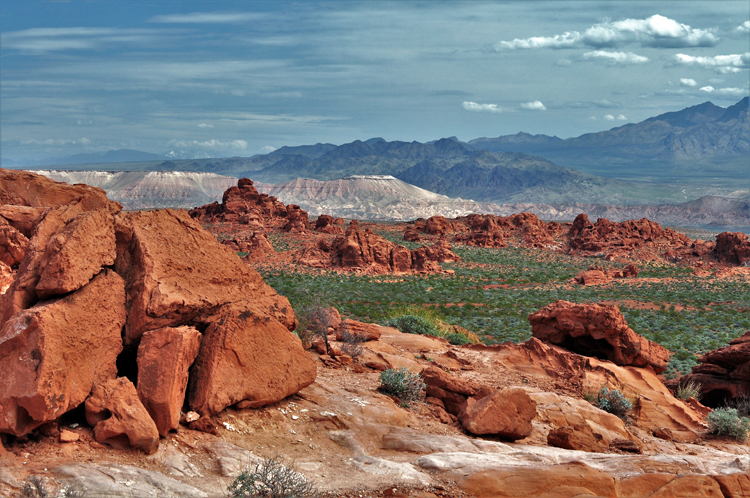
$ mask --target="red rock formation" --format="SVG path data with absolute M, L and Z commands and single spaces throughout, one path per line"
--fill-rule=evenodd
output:
M 592 267 L 585 271 L 581 272 L 574 277 L 574 280 L 581 285 L 591 285 L 608 283 L 614 279 L 629 278 L 637 277 L 638 273 L 638 268 L 632 264 L 628 264 L 623 270 L 611 270 L 605 271 L 598 267 Z
M 0 224 L 0 262 L 10 267 L 17 266 L 23 258 L 26 252 L 29 241 L 27 237 L 22 233 L 9 224 Z
M 426 392 L 427 396 L 441 401 L 446 411 L 451 414 L 457 416 L 464 411 L 467 405 L 467 398 L 472 397 L 480 399 L 492 393 L 493 390 L 476 382 L 463 380 L 456 377 L 436 367 L 432 366 L 422 371 L 421 376 L 426 386 Z
M 432 216 L 426 220 L 424 224 L 423 231 L 428 234 L 434 235 L 438 235 L 442 236 L 446 234 L 450 227 L 450 224 L 446 218 L 442 216 Z
M 41 273 L 35 290 L 38 297 L 43 298 L 66 293 L 76 290 L 84 285 L 105 266 L 110 266 L 114 264 L 116 254 L 114 226 L 114 218 L 105 208 L 84 213 L 74 219 L 60 232 L 49 240 L 40 262 Z
M 188 380 L 188 370 L 197 356 L 202 336 L 194 327 L 165 328 L 144 332 L 137 353 L 138 377 L 137 393 L 139 398 L 153 420 L 161 436 L 166 436 L 169 431 L 178 428 L 181 410 L 183 406 Z
M 347 334 L 363 341 L 377 340 L 381 337 L 380 327 L 374 324 L 360 322 L 346 318 L 337 325 L 334 330 L 336 336 L 336 340 L 341 341 Z
M 530 435 L 532 431 L 532 421 L 536 415 L 536 404 L 523 389 L 515 388 L 498 389 L 493 393 L 478 400 L 470 397 L 467 401 L 467 406 L 459 416 L 459 420 L 466 430 L 473 434 L 480 435 L 495 435 L 512 440 L 522 439 Z
M 454 241 L 468 245 L 482 247 L 507 247 L 504 239 L 506 235 L 498 223 L 498 217 L 491 215 L 485 215 L 471 214 L 466 219 L 466 223 L 471 231 L 467 234 L 458 234 Z
M 566 449 L 590 452 L 606 452 L 608 448 L 601 435 L 594 433 L 588 424 L 584 423 L 571 426 L 553 427 L 547 435 L 547 445 Z
M 35 227 L 52 208 L 48 207 L 35 207 L 11 205 L 0 205 L 0 225 L 9 225 L 22 233 L 28 238 L 30 238 Z
M 750 242 L 746 234 L 738 232 L 724 232 L 717 235 L 714 251 L 715 256 L 721 261 L 729 263 L 741 265 L 746 264 L 750 264 Z
M 586 304 L 576 304 L 564 301 L 557 301 L 529 315 L 533 336 L 543 341 L 559 345 L 582 355 L 608 359 L 618 365 L 630 365 L 640 367 L 650 366 L 658 373 L 665 371 L 669 358 L 669 350 L 642 337 L 631 330 L 617 307 L 612 305 Z
M 323 214 L 318 217 L 315 224 L 315 230 L 323 233 L 336 234 L 343 234 L 344 230 L 342 226 L 343 224 L 343 219 L 339 218 L 333 218 L 332 216 Z
M 296 205 L 286 206 L 274 197 L 259 193 L 250 179 L 244 178 L 238 181 L 238 186 L 229 188 L 224 194 L 221 205 L 217 202 L 190 210 L 190 216 L 202 223 L 217 223 L 221 222 L 238 223 L 258 228 L 266 226 L 277 228 L 287 231 L 300 232 L 306 231 L 309 225 L 307 214 Z
M 279 322 L 264 312 L 251 307 L 228 305 L 212 317 L 206 330 L 190 381 L 189 400 L 191 409 L 202 415 L 216 414 L 231 405 L 244 400 L 247 407 L 262 406 L 273 403 L 295 393 L 313 382 L 317 372 L 315 363 L 302 347 L 300 340 Z
M 158 328 L 185 325 L 202 316 L 213 314 L 217 308 L 227 303 L 251 301 L 256 309 L 262 309 L 292 330 L 296 327 L 296 319 L 287 299 L 279 295 L 263 281 L 259 274 L 245 264 L 229 249 L 221 245 L 195 221 L 180 209 L 123 213 L 116 219 L 117 251 L 116 271 L 125 278 L 128 300 L 128 317 L 124 334 L 125 345 L 136 343 L 145 331 Z
M 403 240 L 409 242 L 418 242 L 422 241 L 422 237 L 419 234 L 415 227 L 409 224 L 404 231 Z
M 692 382 L 701 384 L 701 400 L 705 405 L 713 407 L 722 406 L 728 401 L 739 397 L 750 396 L 750 331 L 731 341 L 728 346 L 707 353 L 699 359 L 700 364 L 693 367 L 692 373 L 679 379 L 682 385 Z
M 159 434 L 156 425 L 139 399 L 135 386 L 127 378 L 119 377 L 95 386 L 85 404 L 86 417 L 87 421 L 94 429 L 94 436 L 98 442 L 111 445 L 117 448 L 128 448 L 123 439 L 127 438 L 130 446 L 141 450 L 148 454 L 152 454 L 157 450 L 159 443 Z
M 570 246 L 569 253 L 596 253 L 608 251 L 625 251 L 631 253 L 638 250 L 647 250 L 661 253 L 690 246 L 693 242 L 683 234 L 670 229 L 664 229 L 657 223 L 644 218 L 640 220 L 631 220 L 623 222 L 611 222 L 605 218 L 598 219 L 596 224 L 592 224 L 584 213 L 577 216 L 568 233 Z
M 226 246 L 236 253 L 248 253 L 241 257 L 245 262 L 254 262 L 265 258 L 267 255 L 276 253 L 273 247 L 265 233 L 259 231 L 248 235 L 242 236 L 239 238 L 221 240 L 221 244 Z
M 0 432 L 22 435 L 47 422 L 54 420 L 82 403 L 95 385 L 116 376 L 116 359 L 122 348 L 121 331 L 125 321 L 125 296 L 123 279 L 112 271 L 105 270 L 76 292 L 57 300 L 41 302 L 32 308 L 18 313 L 5 323 L 0 334 Z
M 438 242 L 431 247 L 422 247 L 412 252 L 402 246 L 398 246 L 368 229 L 360 230 L 358 222 L 353 219 L 344 236 L 337 237 L 331 242 L 321 238 L 313 244 L 309 244 L 297 253 L 297 263 L 318 268 L 332 268 L 353 269 L 377 274 L 414 271 L 442 271 L 437 262 L 453 262 L 461 259 L 451 251 L 450 245 L 444 240 Z

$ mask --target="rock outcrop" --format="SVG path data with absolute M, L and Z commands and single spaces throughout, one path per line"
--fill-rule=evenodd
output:
M 343 224 L 343 219 L 339 218 L 335 218 L 329 215 L 322 214 L 316 219 L 315 226 L 315 230 L 319 232 L 333 234 L 343 234 L 344 230 L 342 226 Z
M 47 422 L 52 421 L 84 402 L 94 386 L 113 378 L 117 375 L 116 360 L 122 349 L 121 331 L 125 321 L 125 296 L 123 279 L 111 270 L 104 270 L 89 283 L 77 291 L 59 299 L 39 302 L 36 306 L 18 313 L 5 323 L 0 332 L 0 432 L 23 435 Z
M 635 265 L 631 263 L 621 270 L 604 270 L 595 266 L 581 272 L 574 277 L 575 282 L 581 285 L 592 285 L 610 283 L 613 279 L 634 278 L 638 276 L 638 269 Z
M 308 244 L 297 253 L 297 263 L 307 266 L 322 268 L 334 268 L 359 271 L 376 274 L 417 271 L 424 272 L 437 272 L 442 271 L 437 263 L 460 261 L 460 257 L 453 253 L 449 244 L 442 239 L 430 247 L 424 246 L 412 251 L 403 246 L 395 244 L 368 229 L 360 230 L 358 222 L 353 219 L 343 236 L 339 236 L 330 242 L 324 238 L 320 238 L 313 244 Z
M 259 193 L 250 179 L 241 178 L 236 187 L 231 187 L 225 191 L 221 203 L 216 202 L 192 209 L 189 213 L 191 217 L 202 223 L 236 223 L 257 228 L 277 228 L 285 231 L 304 232 L 309 228 L 308 214 L 297 205 L 286 206 L 275 197 Z
M 315 363 L 302 347 L 301 341 L 280 323 L 265 312 L 246 306 L 228 305 L 210 319 L 210 324 L 206 330 L 190 381 L 189 402 L 192 409 L 202 415 L 216 414 L 231 405 L 243 401 L 245 407 L 257 407 L 273 403 L 295 393 L 315 380 L 317 371 Z
M 181 411 L 184 403 L 188 379 L 188 370 L 195 360 L 198 353 L 202 336 L 195 328 L 186 326 L 177 328 L 167 327 L 148 331 L 142 336 L 137 355 L 138 377 L 137 393 L 139 398 L 153 420 L 161 436 L 166 436 L 169 431 L 178 428 Z
M 111 379 L 95 386 L 90 397 L 85 401 L 86 420 L 94 429 L 94 436 L 98 442 L 121 448 L 127 448 L 128 444 L 149 454 L 155 453 L 159 443 L 159 433 L 156 425 L 139 399 L 135 386 L 127 378 L 121 377 L 116 379 Z M 127 439 L 128 443 L 123 442 L 123 437 Z
M 664 229 L 657 223 L 644 218 L 640 220 L 632 220 L 621 222 L 612 222 L 605 218 L 599 218 L 595 224 L 591 223 L 586 215 L 582 213 L 577 216 L 569 231 L 569 253 L 590 254 L 615 251 L 625 251 L 638 257 L 637 252 L 644 251 L 640 256 L 650 256 L 655 257 L 662 254 L 666 251 L 689 247 L 692 242 L 687 236 L 670 229 Z
M 448 413 L 458 416 L 466 409 L 469 397 L 480 399 L 491 394 L 494 390 L 488 386 L 482 385 L 476 382 L 468 381 L 460 379 L 437 367 L 432 366 L 426 369 L 420 374 L 426 386 L 426 393 L 428 397 L 438 400 L 442 403 L 441 407 Z
M 262 309 L 292 330 L 296 327 L 296 319 L 287 299 L 279 295 L 265 283 L 257 272 L 246 265 L 231 250 L 218 244 L 215 239 L 183 211 L 173 210 L 124 213 L 116 219 L 117 255 L 115 270 L 125 278 L 128 301 L 128 318 L 123 336 L 126 345 L 137 343 L 145 331 L 165 327 L 173 327 L 189 324 L 200 317 L 213 315 L 222 305 L 252 300 L 255 309 Z
M 466 430 L 473 434 L 480 435 L 496 435 L 506 439 L 513 440 L 523 439 L 532 433 L 532 421 L 536 415 L 536 404 L 522 388 L 506 388 L 498 390 L 493 393 L 478 400 L 474 398 L 468 398 L 466 408 L 459 414 L 459 420 Z
M 700 363 L 692 368 L 692 373 L 680 379 L 681 384 L 685 385 L 691 382 L 701 385 L 701 400 L 703 404 L 713 407 L 721 406 L 737 398 L 750 396 L 750 331 L 743 335 L 729 342 L 728 346 L 706 353 L 699 359 Z
M 243 261 L 252 262 L 260 260 L 271 254 L 274 254 L 275 251 L 271 243 L 266 234 L 260 231 L 256 231 L 248 235 L 241 236 L 230 239 L 223 239 L 221 243 L 242 257 Z
M 724 232 L 717 235 L 714 251 L 715 256 L 721 261 L 733 264 L 742 265 L 750 263 L 750 241 L 747 234 L 736 232 Z
M 631 330 L 617 307 L 613 305 L 587 304 L 577 304 L 565 301 L 557 301 L 536 312 L 529 315 L 533 336 L 543 341 L 559 345 L 567 349 L 583 355 L 608 359 L 618 365 L 630 365 L 640 367 L 651 366 L 657 374 L 665 371 L 669 360 L 669 350 L 644 338 Z

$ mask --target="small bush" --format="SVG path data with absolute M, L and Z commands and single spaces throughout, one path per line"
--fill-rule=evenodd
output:
M 448 340 L 450 344 L 455 345 L 462 345 L 469 344 L 472 342 L 470 338 L 464 334 L 456 333 L 449 333 L 444 337 Z
M 30 475 L 24 482 L 21 488 L 20 494 L 19 496 L 23 498 L 53 498 L 55 493 L 44 478 L 36 475 Z
M 603 387 L 599 392 L 597 396 L 597 406 L 601 409 L 622 418 L 632 409 L 632 404 L 619 390 L 613 389 L 611 390 L 607 387 Z
M 363 351 L 362 343 L 368 340 L 364 337 L 347 331 L 343 331 L 341 338 L 342 345 L 341 347 L 342 351 L 354 359 L 355 359 L 361 355 Z
M 403 367 L 397 370 L 391 369 L 384 370 L 380 375 L 380 380 L 381 384 L 379 388 L 381 392 L 388 395 L 398 397 L 404 405 L 408 406 L 413 402 L 417 402 L 424 398 L 424 393 L 425 385 L 418 374 L 411 373 L 407 368 Z
M 228 496 L 232 498 L 316 498 L 320 495 L 314 484 L 307 480 L 307 478 L 282 463 L 281 458 L 277 456 L 258 463 L 253 471 L 245 470 L 228 486 Z
M 421 316 L 413 315 L 402 315 L 400 316 L 391 318 L 386 321 L 386 325 L 396 328 L 405 333 L 425 335 L 439 336 L 439 331 L 435 325 L 427 319 Z
M 692 397 L 700 402 L 702 385 L 699 383 L 691 381 L 684 385 L 679 385 L 675 391 L 675 397 L 679 399 L 686 400 Z
M 747 438 L 748 430 L 750 430 L 750 419 L 739 416 L 737 409 L 733 408 L 724 407 L 722 408 L 717 408 L 708 415 L 707 419 L 709 427 L 709 433 L 721 436 L 728 436 L 739 441 L 743 441 Z

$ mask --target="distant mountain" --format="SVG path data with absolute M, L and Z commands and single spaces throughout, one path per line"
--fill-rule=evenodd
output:
M 706 165 L 721 165 L 719 176 L 750 180 L 747 166 L 750 155 L 750 119 L 748 115 L 748 96 L 726 109 L 707 102 L 678 111 L 662 114 L 637 123 L 631 123 L 605 131 L 586 134 L 565 140 L 541 135 L 532 136 L 524 133 L 494 138 L 482 138 L 469 141 L 468 148 L 501 152 L 519 152 L 541 155 L 559 165 L 609 177 L 648 177 L 669 181 L 710 176 L 718 173 Z
M 171 208 L 190 208 L 210 203 L 221 199 L 224 191 L 238 182 L 236 178 L 201 172 L 186 172 L 106 171 L 35 170 L 31 172 L 46 176 L 54 180 L 73 184 L 83 183 L 104 189 L 110 199 L 123 203 L 124 208 L 132 210 L 170 207 Z
M 378 220 L 411 220 L 421 217 L 425 218 L 436 215 L 451 217 L 462 216 L 474 213 L 488 213 L 500 208 L 497 205 L 451 198 L 406 183 L 392 176 L 370 175 L 357 175 L 335 180 L 323 181 L 301 178 L 277 185 L 256 183 L 258 190 L 269 194 L 288 204 L 298 204 L 312 215 L 331 214 L 337 217 Z

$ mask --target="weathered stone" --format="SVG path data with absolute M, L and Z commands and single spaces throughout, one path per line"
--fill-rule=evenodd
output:
M 21 312 L 5 323 L 0 333 L 0 401 L 0 432 L 22 435 L 80 405 L 87 397 L 93 386 L 116 376 L 116 359 L 122 348 L 121 331 L 125 321 L 125 297 L 123 280 L 111 270 L 104 270 L 89 283 L 77 291 L 62 298 L 41 302 L 32 308 Z
M 137 390 L 139 398 L 155 423 L 161 436 L 166 436 L 170 430 L 177 429 L 185 397 L 188 380 L 188 370 L 198 354 L 202 335 L 195 328 L 185 326 L 177 328 L 167 327 L 146 332 L 142 337 L 138 350 L 137 360 L 138 370 L 138 381 Z
M 603 452 L 607 450 L 607 445 L 603 443 L 602 436 L 593 432 L 588 424 L 578 424 L 574 426 L 553 427 L 547 435 L 547 445 L 566 449 L 593 452 Z
M 160 210 L 126 213 L 121 214 L 116 221 L 117 247 L 118 254 L 115 266 L 117 272 L 125 278 L 129 309 L 124 338 L 126 344 L 136 343 L 145 331 L 158 328 L 185 325 L 203 316 L 211 315 L 224 304 L 252 300 L 253 306 L 278 320 L 292 331 L 296 326 L 296 319 L 287 299 L 279 295 L 265 283 L 257 272 L 243 263 L 231 251 L 220 244 L 196 222 L 188 217 L 184 211 Z
M 564 301 L 557 301 L 529 315 L 533 336 L 543 341 L 547 341 L 583 355 L 608 359 L 618 365 L 630 365 L 639 367 L 650 366 L 658 373 L 665 371 L 669 360 L 669 350 L 656 343 L 649 341 L 631 330 L 617 307 L 612 305 L 588 304 L 577 304 Z
M 28 238 L 22 233 L 10 225 L 6 225 L 0 224 L 0 261 L 10 267 L 20 263 L 24 256 L 29 242 Z
M 380 328 L 377 324 L 364 323 L 349 319 L 344 319 L 335 329 L 336 339 L 340 341 L 344 339 L 348 335 L 357 339 L 362 342 L 367 341 L 378 340 L 381 336 Z
M 94 427 L 94 436 L 97 441 L 118 448 L 127 447 L 127 444 L 143 451 L 148 454 L 154 453 L 158 447 L 159 441 L 159 434 L 156 425 L 139 399 L 135 386 L 127 378 L 121 377 L 115 379 L 111 379 L 95 386 L 90 396 L 85 403 L 86 419 L 89 424 Z
M 189 398 L 191 408 L 202 415 L 214 414 L 233 404 L 246 400 L 253 406 L 262 406 L 273 403 L 295 393 L 315 380 L 317 371 L 315 363 L 303 348 L 300 340 L 277 321 L 265 313 L 250 307 L 229 306 L 220 311 L 206 330 L 190 381 Z
M 63 230 L 51 238 L 46 246 L 40 263 L 41 273 L 35 289 L 38 297 L 42 299 L 51 296 L 71 292 L 83 286 L 104 267 L 113 265 L 116 257 L 114 226 L 114 219 L 107 209 L 99 209 L 81 214 L 67 224 Z
M 723 494 L 719 485 L 712 476 L 698 475 L 676 475 L 664 473 L 647 473 L 625 478 L 618 482 L 618 498 L 723 498 L 728 495 Z
M 750 261 L 750 241 L 747 234 L 739 232 L 724 232 L 717 235 L 714 251 L 715 256 L 721 261 L 741 265 Z
M 531 434 L 532 430 L 531 422 L 536 415 L 536 404 L 523 389 L 516 388 L 508 388 L 499 390 L 477 401 L 473 398 L 469 398 L 464 412 L 459 415 L 459 420 L 467 431 L 477 435 L 485 435 L 490 434 L 513 440 L 521 439 Z

